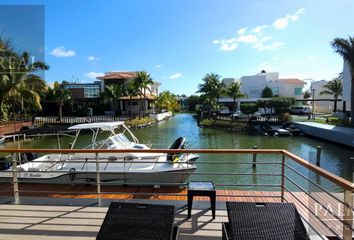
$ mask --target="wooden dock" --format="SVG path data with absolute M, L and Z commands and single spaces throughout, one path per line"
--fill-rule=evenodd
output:
M 307 222 L 314 227 L 317 233 L 313 230 L 309 230 L 310 234 L 316 234 L 328 236 L 335 236 L 335 233 L 341 236 L 342 232 L 341 216 L 337 219 L 330 214 L 330 211 L 334 212 L 339 215 L 342 215 L 343 207 L 337 200 L 322 192 L 317 192 L 311 193 L 311 197 L 302 192 L 286 192 L 284 194 L 286 201 L 294 203 L 300 213 Z M 178 202 L 183 205 L 187 202 L 187 189 L 182 189 L 161 187 L 163 188 L 139 187 L 109 186 L 102 186 L 102 190 L 101 199 L 110 201 L 112 200 L 135 201 L 149 201 Z M 59 185 L 31 184 L 20 184 L 20 197 L 38 197 L 38 203 L 43 198 L 68 199 L 89 199 L 93 200 L 97 199 L 96 186 L 81 186 Z M 281 192 L 241 190 L 217 190 L 217 206 L 221 207 L 223 217 L 223 221 L 228 221 L 225 218 L 225 201 L 256 202 L 281 202 Z M 0 184 L 0 197 L 12 196 L 13 192 L 12 184 Z M 209 199 L 205 197 L 196 197 L 195 201 L 208 203 Z M 343 200 L 343 194 L 335 193 L 336 197 Z M 217 224 L 219 232 L 221 229 L 221 224 Z M 3 219 L 0 209 L 0 220 Z M 199 239 L 197 238 L 181 238 L 184 239 Z M 216 226 L 213 220 L 210 223 Z M 206 218 L 202 214 L 200 217 Z M 322 220 L 318 220 L 317 216 Z M 185 214 L 183 209 L 183 215 Z

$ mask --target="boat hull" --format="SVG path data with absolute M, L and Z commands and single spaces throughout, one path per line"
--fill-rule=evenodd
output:
M 158 172 L 154 173 L 148 172 L 120 172 L 100 173 L 100 179 L 101 185 L 123 185 L 146 186 L 153 186 L 157 185 L 162 186 L 178 186 L 186 183 L 191 172 L 195 172 L 195 168 L 191 168 L 189 169 L 172 171 Z M 35 183 L 58 184 L 68 184 L 72 185 L 81 184 L 97 184 L 97 172 L 73 172 L 59 173 L 54 177 L 52 173 L 50 178 L 46 172 L 19 172 L 18 183 Z M 13 178 L 9 176 L 12 172 L 8 172 L 7 177 L 2 173 L 0 173 L 0 182 L 12 182 Z

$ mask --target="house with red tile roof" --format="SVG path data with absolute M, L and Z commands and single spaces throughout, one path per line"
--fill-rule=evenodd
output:
M 132 96 L 132 99 L 130 99 L 130 96 L 124 96 L 119 98 L 118 106 L 112 106 L 113 110 L 118 112 L 121 114 L 130 114 L 130 111 L 133 115 L 137 115 L 139 112 L 139 104 L 140 98 L 142 101 L 140 105 L 141 111 L 147 108 L 148 112 L 146 113 L 152 113 L 155 111 L 154 107 L 152 103 L 157 97 L 159 93 L 159 86 L 162 84 L 155 82 L 152 84 L 147 86 L 146 91 L 146 96 Z M 105 87 L 112 84 L 126 85 L 133 80 L 136 76 L 136 72 L 117 71 L 113 72 L 107 72 L 102 76 L 98 76 L 97 79 L 101 81 L 101 91 L 104 91 Z

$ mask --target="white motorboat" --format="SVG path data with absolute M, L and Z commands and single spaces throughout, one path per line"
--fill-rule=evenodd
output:
M 97 172 L 97 164 L 100 172 L 100 181 L 104 183 L 116 185 L 126 184 L 141 185 L 179 185 L 183 183 L 187 180 L 189 174 L 196 169 L 194 162 L 200 156 L 193 154 L 141 153 L 132 151 L 128 153 L 100 153 L 97 160 L 95 154 L 89 153 L 57 154 L 51 154 L 38 157 L 33 154 L 22 154 L 21 164 L 18 164 L 17 169 L 19 173 L 18 177 L 20 182 L 71 184 L 86 184 L 92 182 L 96 182 Z M 143 149 L 150 149 L 147 145 L 139 143 L 138 139 L 134 135 L 124 124 L 124 122 L 106 122 L 102 123 L 94 123 L 80 124 L 69 127 L 69 130 L 76 131 L 75 138 L 70 148 L 75 150 L 81 134 L 91 130 L 92 133 L 92 143 L 84 149 L 130 149 L 134 150 Z M 12 168 L 4 163 L 0 169 L 0 179 L 10 181 L 12 180 Z M 172 144 L 171 149 L 181 149 L 185 148 L 186 142 L 184 138 L 180 137 Z M 98 136 L 103 134 L 110 135 L 102 140 L 98 140 Z

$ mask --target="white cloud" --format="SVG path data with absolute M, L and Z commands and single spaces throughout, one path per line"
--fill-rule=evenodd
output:
M 170 75 L 169 78 L 172 79 L 177 79 L 181 77 L 182 75 L 182 73 L 175 73 L 177 74 Z
M 258 40 L 257 36 L 250 34 L 248 35 L 243 35 L 239 36 L 237 40 L 239 41 L 237 42 L 252 43 L 256 43 Z
M 73 50 L 66 50 L 64 46 L 59 46 L 61 47 L 54 48 L 51 52 L 52 55 L 58 57 L 72 57 L 76 55 L 76 52 Z
M 267 25 L 260 25 L 262 26 L 258 26 L 253 29 L 252 30 L 253 33 L 261 34 L 264 29 L 268 27 Z
M 242 28 L 237 31 L 238 34 L 241 35 L 245 33 L 247 29 L 246 27 L 244 28 Z
M 104 76 L 104 73 L 98 72 L 89 72 L 85 74 L 84 75 L 84 76 L 90 78 L 90 79 L 94 79 L 94 80 L 99 76 Z
M 163 67 L 163 65 L 162 64 L 158 64 L 153 67 L 157 68 L 158 68 L 158 69 Z
M 278 41 L 273 43 L 267 44 L 264 43 L 268 40 L 262 41 L 262 40 L 253 45 L 253 47 L 261 51 L 266 50 L 273 50 L 281 47 L 285 45 L 285 43 Z
M 297 21 L 300 15 L 303 15 L 305 13 L 305 9 L 304 8 L 300 8 L 302 9 L 298 9 L 294 14 L 287 14 L 285 17 L 281 18 L 278 19 L 273 22 L 273 26 L 277 29 L 282 29 L 286 27 L 287 27 L 289 21 Z
M 90 56 L 86 59 L 89 61 L 96 61 L 101 59 L 99 58 L 94 56 Z
M 216 44 L 220 46 L 220 50 L 225 51 L 231 51 L 235 50 L 238 46 L 237 41 L 236 43 L 237 39 L 235 38 L 229 38 L 231 39 L 214 40 L 213 43 Z

